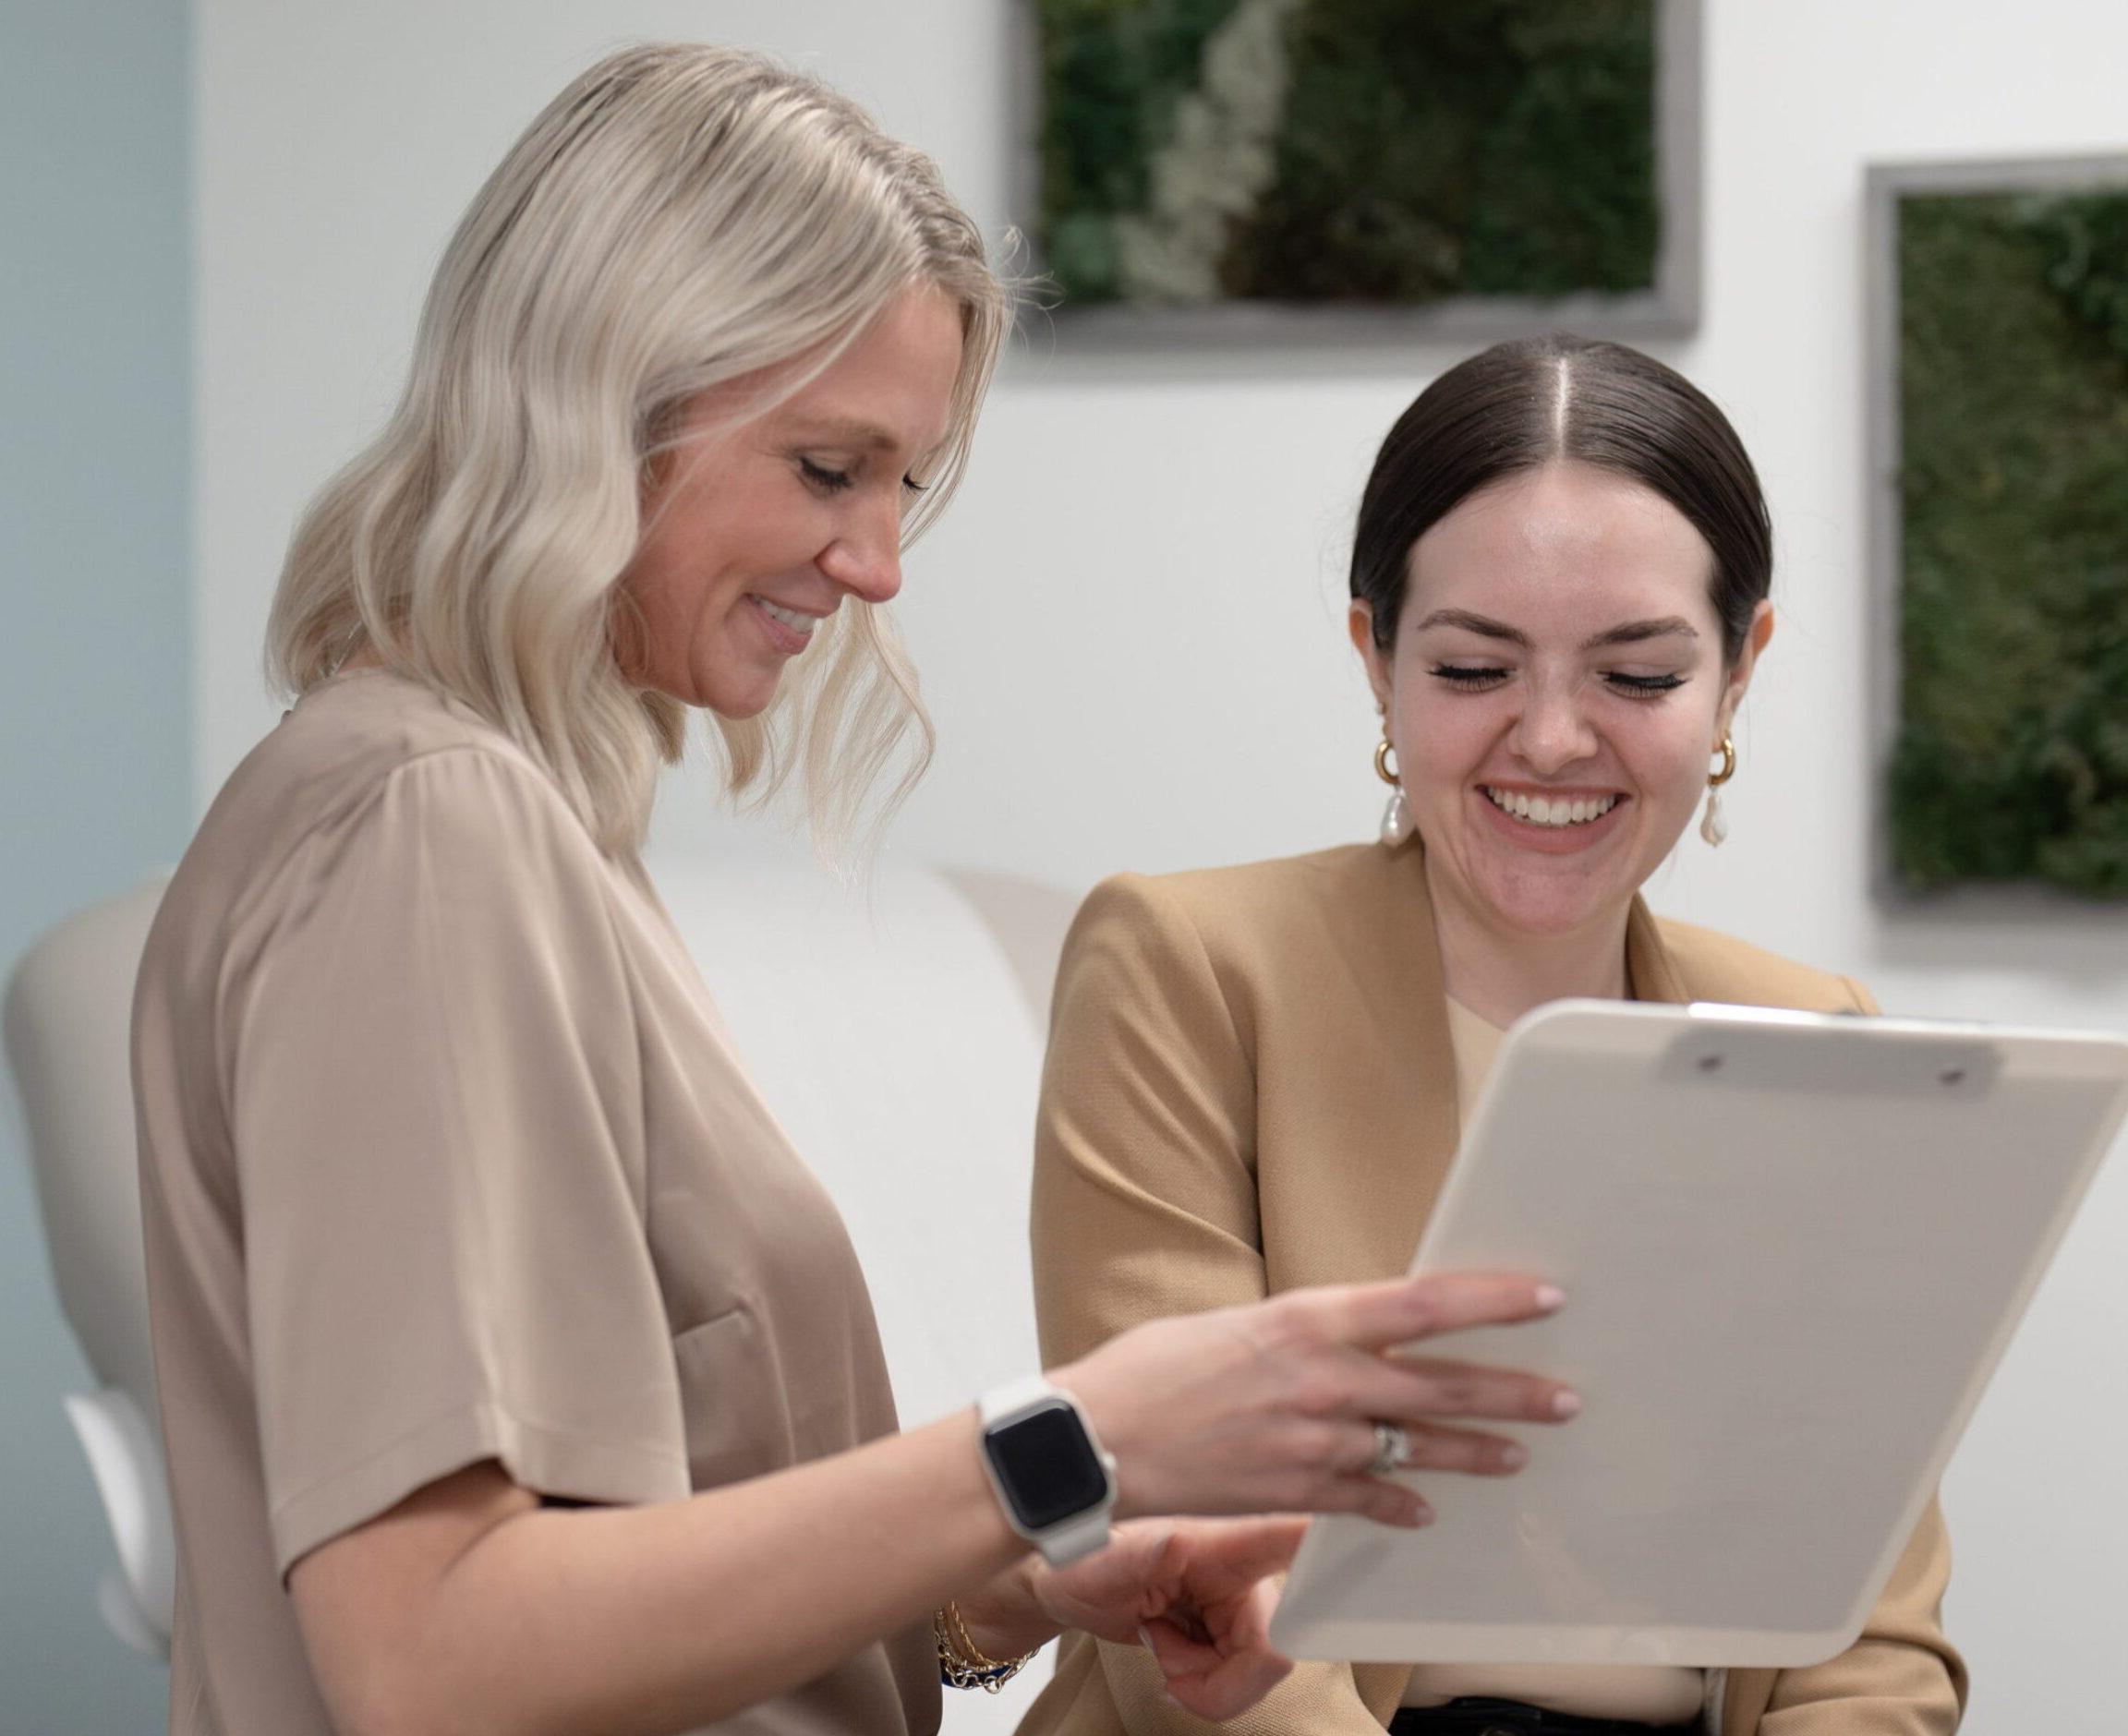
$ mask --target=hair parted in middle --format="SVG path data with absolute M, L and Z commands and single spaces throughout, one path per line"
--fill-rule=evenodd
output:
M 516 740 L 543 765 L 602 849 L 627 851 L 642 842 L 659 767 L 683 752 L 687 708 L 625 679 L 614 651 L 637 623 L 619 582 L 638 546 L 645 484 L 693 398 L 750 375 L 773 382 L 739 414 L 760 415 L 815 379 L 909 289 L 936 287 L 960 308 L 963 345 L 945 441 L 918 461 L 929 485 L 904 518 L 904 546 L 944 509 L 962 472 L 978 412 L 1011 317 L 1011 292 L 989 266 L 979 229 L 948 193 L 929 158 L 885 136 L 857 105 L 825 85 L 748 50 L 654 43 L 617 52 L 583 73 L 534 120 L 477 196 L 448 246 L 428 295 L 405 395 L 382 434 L 320 492 L 296 530 L 268 627 L 268 668 L 284 693 L 304 693 L 366 645 L 392 669 L 457 698 Z M 822 627 L 763 717 L 719 719 L 732 790 L 763 802 L 800 774 L 816 841 L 840 845 L 906 746 L 908 765 L 883 804 L 890 809 L 924 769 L 933 739 L 913 669 L 884 612 L 852 597 Z
M 1759 478 L 1738 436 L 1722 411 L 1683 375 L 1625 344 L 1557 334 L 1498 344 L 1444 372 L 1421 392 L 1386 435 L 1362 496 L 1349 575 L 1350 596 L 1371 605 L 1374 643 L 1384 650 L 1393 646 L 1408 585 L 1410 550 L 1424 532 L 1468 498 L 1504 477 L 1556 462 L 1578 462 L 1625 476 L 1659 494 L 1692 524 L 1713 554 L 1709 593 L 1722 628 L 1725 665 L 1735 665 L 1759 604 L 1771 591 L 1772 529 Z

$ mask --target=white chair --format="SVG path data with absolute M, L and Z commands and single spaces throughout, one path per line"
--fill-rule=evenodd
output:
M 176 1554 L 159 1432 L 149 1335 L 128 1054 L 130 998 L 139 955 L 164 884 L 158 878 L 79 913 L 47 933 L 22 959 L 8 983 L 5 1008 L 5 1046 L 25 1111 L 33 1174 L 61 1308 L 100 1386 L 90 1393 L 66 1395 L 64 1405 L 84 1450 L 116 1545 L 120 1569 L 99 1585 L 99 1605 L 107 1622 L 123 1640 L 152 1657 L 168 1657 Z
M 833 886 L 806 858 L 772 842 L 719 840 L 714 849 L 653 852 L 651 870 L 764 1096 L 840 1206 L 870 1281 L 902 1417 L 917 1423 L 970 1403 L 983 1389 L 1037 1367 L 1025 1234 L 1031 1137 L 1049 983 L 1074 899 L 1058 889 L 1003 876 L 887 865 L 854 890 Z M 99 1590 L 105 1620 L 129 1644 L 167 1656 L 175 1556 L 151 1379 L 127 1053 L 131 987 L 161 881 L 76 915 L 43 937 L 18 967 L 6 998 L 6 1047 L 26 1106 L 38 1187 L 62 1308 L 103 1388 L 66 1401 L 111 1521 L 121 1567 Z M 1010 1730 L 1046 1672 L 1034 1670 L 1000 1695 L 955 1696 L 948 1728 L 970 1735 Z

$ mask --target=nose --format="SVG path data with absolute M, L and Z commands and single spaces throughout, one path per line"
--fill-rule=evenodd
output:
M 897 596 L 901 585 L 900 552 L 901 526 L 898 502 L 885 502 L 871 506 L 860 516 L 853 516 L 816 559 L 816 565 L 825 577 L 867 603 L 886 603 Z
M 1580 760 L 1593 756 L 1599 749 L 1595 734 L 1583 713 L 1573 683 L 1546 683 L 1534 687 L 1511 733 L 1510 747 L 1540 777 L 1553 777 Z

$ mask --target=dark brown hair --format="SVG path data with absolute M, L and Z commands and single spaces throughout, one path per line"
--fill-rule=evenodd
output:
M 1627 345 L 1556 334 L 1500 344 L 1467 359 L 1433 380 L 1397 419 L 1380 449 L 1360 504 L 1350 571 L 1351 597 L 1371 604 L 1374 642 L 1384 650 L 1393 645 L 1407 586 L 1409 551 L 1421 535 L 1466 499 L 1498 479 L 1563 459 L 1579 462 L 1629 477 L 1661 495 L 1694 525 L 1714 555 L 1709 595 L 1722 627 L 1725 663 L 1738 659 L 1757 606 L 1770 592 L 1772 556 L 1771 523 L 1756 472 L 1733 427 L 1712 402 L 1675 370 Z

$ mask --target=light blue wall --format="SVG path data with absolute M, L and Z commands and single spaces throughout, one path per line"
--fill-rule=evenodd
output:
M 42 927 L 81 904 L 119 889 L 182 850 L 190 811 L 189 405 L 189 15 L 185 0 L 0 0 L 0 971 Z M 93 1589 L 112 1553 L 89 1479 L 58 1404 L 86 1373 L 56 1309 L 11 1091 L 0 1093 L 0 1730 L 43 1736 L 142 1736 L 163 1729 L 166 1676 L 104 1632 Z

